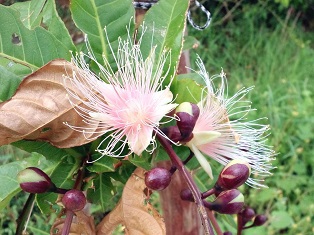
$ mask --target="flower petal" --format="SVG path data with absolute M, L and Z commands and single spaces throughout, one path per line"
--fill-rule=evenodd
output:
M 202 153 L 199 150 L 194 144 L 189 143 L 187 145 L 191 150 L 194 154 L 200 164 L 205 171 L 209 176 L 212 180 L 213 178 L 213 176 L 211 167 L 209 163 Z
M 191 141 L 192 141 L 194 145 L 198 146 L 210 143 L 211 142 L 221 136 L 221 133 L 216 131 L 200 131 L 196 132 L 193 132 L 193 137 Z

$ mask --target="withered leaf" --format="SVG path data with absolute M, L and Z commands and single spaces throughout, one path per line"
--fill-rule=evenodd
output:
M 60 148 L 67 148 L 84 144 L 89 142 L 97 137 L 96 134 L 92 134 L 75 131 L 64 124 L 66 122 L 74 126 L 86 127 L 87 124 L 83 121 L 82 117 L 77 113 L 70 103 L 67 95 L 68 93 L 65 88 L 64 75 L 71 75 L 74 70 L 78 77 L 81 71 L 71 63 L 61 59 L 52 61 L 27 77 L 22 82 L 14 95 L 10 100 L 0 103 L 0 146 L 23 139 L 32 140 L 41 140 L 50 142 L 53 145 Z M 75 88 L 71 83 L 65 84 L 69 90 L 83 97 L 80 91 Z M 75 105 L 84 105 L 74 100 Z
M 96 233 L 95 229 L 94 218 L 91 216 L 86 214 L 82 211 L 78 211 L 80 212 L 76 212 L 71 224 L 69 235 L 84 235 L 82 234 L 91 235 L 95 235 Z M 62 234 L 62 230 L 64 225 L 65 219 L 57 219 L 51 228 L 50 233 L 52 235 L 58 235 Z
M 121 224 L 125 226 L 125 234 L 134 235 L 164 235 L 166 234 L 164 222 L 163 220 L 156 210 L 148 203 L 146 203 L 146 197 L 145 190 L 146 188 L 144 180 L 144 170 L 138 167 L 131 176 L 127 182 L 124 188 L 121 199 L 114 209 L 96 226 L 97 235 L 111 234 L 118 225 Z

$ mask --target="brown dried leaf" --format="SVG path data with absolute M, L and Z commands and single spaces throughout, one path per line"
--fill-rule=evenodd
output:
M 119 224 L 123 224 L 125 227 L 125 234 L 134 235 L 164 235 L 166 234 L 164 222 L 160 215 L 158 213 L 150 204 L 145 202 L 147 197 L 145 193 L 146 188 L 144 180 L 144 170 L 140 168 L 137 168 L 127 182 L 123 191 L 122 197 L 117 205 L 101 222 L 96 229 L 98 235 L 111 234 L 114 230 Z
M 67 96 L 68 93 L 64 86 L 63 75 L 72 74 L 73 70 L 79 75 L 81 71 L 72 64 L 64 60 L 54 60 L 49 63 L 27 77 L 23 81 L 20 85 L 16 93 L 11 99 L 0 104 L 0 145 L 8 144 L 22 139 L 47 141 L 57 147 L 66 148 L 77 146 L 87 143 L 97 137 L 95 134 L 84 134 L 73 130 L 64 124 L 65 121 L 72 125 L 83 127 L 87 125 L 82 119 L 71 105 Z M 83 95 L 74 87 L 72 87 L 71 83 L 66 83 L 68 89 L 80 95 Z M 72 101 L 77 105 L 83 105 L 77 101 Z
M 82 211 L 78 211 L 80 212 L 76 212 L 74 217 L 73 218 L 70 230 L 69 235 L 80 235 L 84 234 L 89 235 L 94 235 L 96 234 L 95 227 L 94 219 L 91 215 L 87 215 Z M 52 235 L 61 235 L 65 220 L 66 219 L 57 219 L 51 228 L 50 233 Z

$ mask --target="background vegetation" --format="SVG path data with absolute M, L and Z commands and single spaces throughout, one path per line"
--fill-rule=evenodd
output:
M 313 1 L 291 0 L 279 0 L 277 1 L 203 1 L 205 6 L 212 12 L 213 17 L 211 26 L 203 31 L 197 31 L 189 27 L 189 35 L 194 36 L 198 41 L 198 46 L 191 50 L 192 66 L 197 53 L 203 60 L 211 74 L 219 73 L 222 67 L 227 74 L 230 94 L 241 87 L 254 85 L 255 89 L 250 94 L 249 98 L 252 102 L 252 106 L 257 109 L 256 114 L 249 117 L 253 119 L 262 116 L 267 117 L 273 133 L 268 137 L 268 143 L 273 146 L 278 155 L 273 164 L 277 167 L 266 181 L 269 189 L 254 190 L 244 187 L 247 202 L 259 213 L 266 213 L 269 218 L 267 226 L 249 230 L 244 234 L 286 234 L 290 235 L 300 234 L 305 235 L 314 233 L 314 154 L 313 149 L 314 139 L 314 38 Z M 14 222 L 26 199 L 25 194 L 19 194 L 6 209 L 0 212 L 1 234 L 14 234 L 15 226 Z M 33 216 L 30 226 L 34 234 L 49 234 L 49 228 L 54 218 L 45 218 L 41 216 Z M 0 150 L 0 164 L 4 164 L 12 159 L 22 158 L 24 153 L 12 148 L 5 147 Z M 73 38 L 79 35 L 72 26 L 65 3 L 59 6 L 60 13 L 72 32 Z M 199 14 L 194 15 L 196 21 L 202 23 L 203 17 Z M 9 4 L 14 1 L 2 1 L 3 4 Z M 224 224 L 228 229 L 232 230 L 228 224 Z

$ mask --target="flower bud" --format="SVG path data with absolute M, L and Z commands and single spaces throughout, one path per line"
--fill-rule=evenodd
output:
M 194 200 L 191 190 L 187 188 L 188 189 L 184 189 L 180 192 L 180 196 L 182 200 L 194 202 Z
M 161 131 L 170 139 L 174 142 L 179 142 L 183 139 L 182 138 L 179 128 L 176 126 L 171 126 L 162 128 L 161 127 Z
M 222 234 L 224 235 L 231 235 L 233 234 L 229 231 L 227 231 Z
M 267 220 L 267 217 L 266 216 L 261 214 L 262 215 L 257 215 L 254 220 L 253 225 L 254 226 L 260 226 L 264 224 Z
M 31 193 L 43 193 L 51 191 L 55 189 L 56 187 L 52 182 L 49 176 L 44 172 L 38 168 L 34 167 L 29 167 L 19 172 L 17 176 L 17 180 L 19 183 L 23 191 Z
M 254 218 L 255 214 L 255 212 L 252 208 L 248 207 L 246 208 L 239 213 L 240 217 L 241 215 L 242 217 L 245 222 L 245 223 L 250 220 Z
M 152 190 L 157 190 L 159 191 L 164 189 L 170 184 L 171 180 L 171 174 L 167 169 L 159 167 L 157 167 L 152 169 L 145 174 L 145 183 L 148 188 Z
M 232 160 L 225 166 L 221 172 L 215 185 L 215 187 L 218 191 L 222 191 L 237 188 L 247 181 L 246 180 L 250 177 L 251 170 L 250 165 L 246 162 L 238 160 Z
M 85 206 L 86 202 L 86 198 L 83 192 L 79 190 L 75 189 L 70 189 L 72 190 L 67 191 L 62 198 L 62 202 L 66 209 L 74 212 L 82 210 Z
M 182 102 L 176 109 L 176 116 L 180 119 L 177 121 L 177 125 L 180 131 L 183 140 L 188 141 L 192 138 L 192 133 L 196 122 L 199 116 L 200 112 L 200 111 L 199 107 L 195 104 L 188 102 Z
M 235 214 L 239 213 L 242 209 L 244 205 L 244 197 L 242 193 L 238 190 L 236 189 L 232 189 L 223 192 L 219 194 L 215 201 L 209 204 L 209 209 L 216 211 L 223 214 Z

